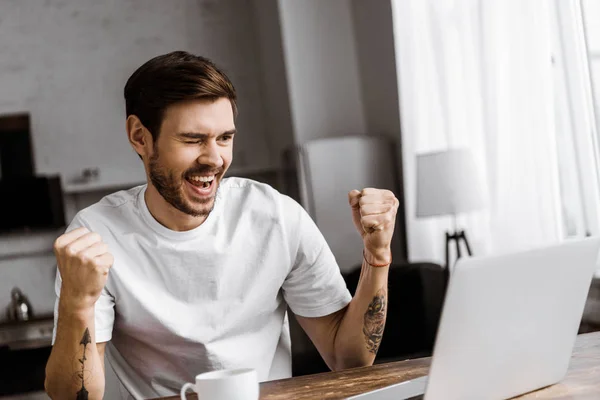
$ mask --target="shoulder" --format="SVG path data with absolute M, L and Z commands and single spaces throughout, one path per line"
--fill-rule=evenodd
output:
M 116 192 L 103 197 L 100 201 L 85 208 L 77 213 L 71 225 L 85 226 L 92 230 L 97 224 L 106 225 L 110 225 L 112 221 L 115 223 L 130 213 L 132 209 L 136 207 L 136 202 L 140 193 L 144 189 L 145 185 L 141 185 L 130 189 Z
M 237 193 L 241 193 L 245 194 L 252 193 L 262 194 L 264 196 L 272 196 L 276 193 L 280 193 L 276 189 L 271 186 L 267 184 L 256 181 L 251 179 L 236 177 L 228 177 L 222 180 L 221 186 L 221 190 L 225 192 L 233 194 Z
M 223 180 L 220 189 L 222 197 L 229 202 L 246 202 L 244 203 L 259 201 L 274 203 L 279 201 L 283 195 L 270 185 L 249 179 L 236 177 L 228 177 Z
M 288 196 L 281 193 L 270 185 L 245 178 L 230 177 L 223 180 L 221 187 L 223 199 L 229 209 L 241 206 L 247 211 L 252 210 L 261 210 L 281 214 L 287 217 L 293 214 L 298 214 L 304 210 L 295 200 Z

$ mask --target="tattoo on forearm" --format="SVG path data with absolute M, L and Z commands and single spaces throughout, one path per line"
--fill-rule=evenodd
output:
M 83 354 L 79 361 L 81 365 L 81 372 L 77 374 L 81 381 L 81 389 L 77 393 L 76 400 L 88 400 L 88 392 L 84 385 L 85 361 L 87 360 L 86 355 L 87 345 L 91 342 L 91 338 L 88 327 L 86 328 L 82 338 L 79 345 L 83 345 Z
M 384 330 L 386 315 L 386 303 L 387 301 L 385 289 L 381 287 L 369 305 L 364 317 L 363 333 L 364 333 L 367 350 L 372 353 L 376 354 L 380 345 Z

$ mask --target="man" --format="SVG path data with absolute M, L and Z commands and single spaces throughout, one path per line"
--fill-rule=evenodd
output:
M 330 368 L 339 369 L 373 364 L 381 338 L 386 316 L 388 267 L 391 260 L 390 246 L 398 203 L 391 191 L 373 189 L 349 192 L 349 211 L 364 242 L 362 277 L 354 298 L 350 296 L 331 251 L 309 216 L 297 203 L 267 185 L 244 179 L 223 177 L 231 163 L 235 135 L 236 93 L 230 80 L 207 59 L 184 52 L 174 52 L 150 60 L 132 75 L 125 86 L 126 128 L 130 144 L 144 162 L 148 184 L 109 195 L 96 204 L 78 213 L 64 235 L 56 240 L 54 248 L 58 264 L 54 346 L 47 365 L 46 388 L 52 398 L 102 399 L 105 388 L 105 353 L 120 382 L 134 399 L 173 394 L 196 374 L 210 370 L 241 367 L 255 367 L 261 380 L 290 376 L 290 345 L 286 314 L 288 304 Z

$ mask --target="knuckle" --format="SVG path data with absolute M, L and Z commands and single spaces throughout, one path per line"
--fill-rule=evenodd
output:
M 77 254 L 77 252 L 75 248 L 71 245 L 68 245 L 64 247 L 64 253 L 69 257 L 75 257 Z
M 114 262 L 114 256 L 110 253 L 105 253 L 102 257 L 100 262 L 103 267 L 107 267 L 110 268 Z
M 104 263 L 102 259 L 100 258 L 95 258 L 92 264 L 94 270 L 100 270 L 104 267 Z
M 98 233 L 92 232 L 88 234 L 90 235 L 89 237 L 91 241 L 95 243 L 99 242 L 103 241 L 102 240 L 101 236 Z
M 53 249 L 55 253 L 59 253 L 62 249 L 63 245 L 62 246 L 62 242 L 60 238 L 58 238 L 54 241 L 53 245 Z

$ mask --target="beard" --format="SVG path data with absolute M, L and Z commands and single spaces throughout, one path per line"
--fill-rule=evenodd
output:
M 172 206 L 183 213 L 195 217 L 206 217 L 211 213 L 214 207 L 216 194 L 212 197 L 207 199 L 196 199 L 192 201 L 186 199 L 183 187 L 185 183 L 186 177 L 196 173 L 202 173 L 210 171 L 214 171 L 214 169 L 207 166 L 198 166 L 187 170 L 181 177 L 177 177 L 160 163 L 158 150 L 155 148 L 153 153 L 149 160 L 149 170 L 150 180 L 161 196 Z M 219 189 L 218 182 L 214 182 L 217 186 L 217 194 Z

